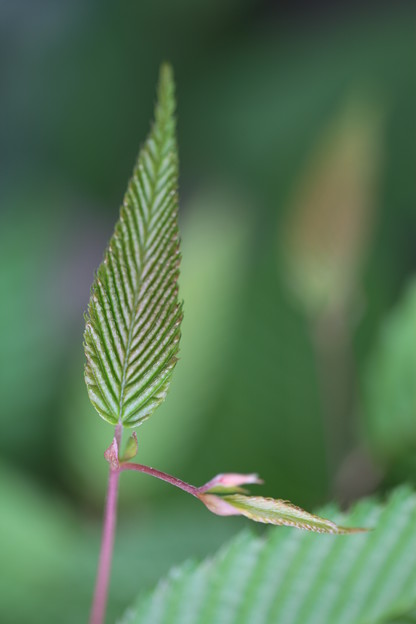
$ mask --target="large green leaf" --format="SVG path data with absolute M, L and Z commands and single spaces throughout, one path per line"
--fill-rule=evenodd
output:
M 164 65 L 161 69 L 154 125 L 144 146 L 141 150 L 120 211 L 120 218 L 93 285 L 85 331 L 85 351 L 87 359 L 85 377 L 90 399 L 100 415 L 110 423 L 136 426 L 146 419 L 165 398 L 173 368 L 177 360 L 182 310 L 178 300 L 177 278 L 180 257 L 177 218 L 177 184 L 178 172 L 174 112 L 175 105 L 173 76 L 169 66 Z
M 282 528 L 270 530 L 264 539 L 244 531 L 215 557 L 200 564 L 188 564 L 173 570 L 167 579 L 161 582 L 151 594 L 142 596 L 122 620 L 122 624 L 139 624 L 143 622 L 157 624 L 371 624 L 392 621 L 411 612 L 416 602 L 416 494 L 407 487 L 402 487 L 393 493 L 386 505 L 381 505 L 371 500 L 364 500 L 357 504 L 347 516 L 338 515 L 342 523 L 375 527 L 371 532 L 348 536 L 325 536 Z

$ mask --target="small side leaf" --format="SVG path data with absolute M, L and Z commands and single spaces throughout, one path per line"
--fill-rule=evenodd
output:
M 309 513 L 285 500 L 245 495 L 245 491 L 240 486 L 246 484 L 260 484 L 264 482 L 255 474 L 223 473 L 218 475 L 205 484 L 197 489 L 197 496 L 211 512 L 221 516 L 227 516 L 242 515 L 254 521 L 269 524 L 289 526 L 321 533 L 342 534 L 361 532 L 368 529 L 350 528 L 339 526 L 329 520 Z
M 137 436 L 136 432 L 132 432 L 134 433 L 129 437 L 126 446 L 122 455 L 120 458 L 120 462 L 126 462 L 136 457 L 138 450 L 138 443 Z
M 345 534 L 365 531 L 368 529 L 342 527 L 324 518 L 311 514 L 287 501 L 277 499 L 237 494 L 219 496 L 211 494 L 203 494 L 200 498 L 210 511 L 218 515 L 226 516 L 233 515 L 242 515 L 254 521 L 269 524 L 294 527 L 320 533 L 339 534 Z

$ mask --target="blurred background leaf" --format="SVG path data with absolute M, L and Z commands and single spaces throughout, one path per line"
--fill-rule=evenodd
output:
M 363 380 L 363 427 L 366 440 L 376 459 L 381 462 L 395 480 L 416 480 L 416 394 L 415 381 L 416 359 L 416 283 L 414 278 L 406 289 L 400 300 L 384 320 L 380 328 L 379 335 L 367 363 Z
M 154 420 L 139 428 L 139 459 L 199 485 L 220 471 L 259 472 L 267 484 L 258 492 L 292 500 L 309 510 L 335 493 L 340 500 L 356 498 L 363 483 L 373 489 L 371 457 L 385 484 L 398 479 L 395 469 L 402 457 L 411 457 L 409 446 L 397 451 L 394 462 L 381 456 L 364 431 L 363 418 L 373 419 L 365 388 L 382 325 L 415 272 L 416 192 L 414 177 L 416 158 L 416 95 L 415 12 L 413 2 L 374 3 L 239 1 L 146 0 L 136 3 L 90 0 L 59 4 L 51 0 L 0 2 L 1 95 L 0 104 L 0 401 L 0 452 L 4 475 L 1 512 L 10 531 L 1 533 L 0 547 L 7 563 L 0 574 L 0 620 L 17 623 L 58 618 L 68 608 L 68 622 L 85 619 L 95 575 L 106 473 L 103 452 L 111 440 L 111 429 L 94 416 L 83 381 L 82 333 L 90 286 L 115 222 L 125 186 L 152 114 L 158 68 L 164 58 L 172 62 L 177 80 L 183 270 L 180 285 L 185 304 L 182 350 L 169 396 Z M 307 174 L 316 198 L 330 187 L 330 173 L 317 159 L 331 145 L 355 145 L 351 172 L 375 172 L 364 194 L 369 223 L 348 249 L 348 305 L 335 306 L 337 313 L 311 318 L 302 304 L 317 276 L 295 283 L 287 270 L 285 236 L 296 217 Z M 146 476 L 122 475 L 121 508 L 109 619 L 120 613 L 136 592 L 139 581 L 146 588 L 174 563 L 189 556 L 205 556 L 238 526 L 199 510 L 186 521 L 185 497 Z M 315 235 L 313 257 L 310 248 L 306 269 L 315 273 L 324 240 Z M 38 560 L 38 575 L 25 572 L 28 553 Z M 318 199 L 311 204 L 310 223 L 323 223 L 313 212 L 324 210 Z M 126 580 L 128 573 L 138 581 L 134 587 Z M 19 531 L 6 543 L 15 523 Z M 399 474 L 410 476 L 411 465 Z M 15 599 L 18 588 L 25 601 Z
M 380 114 L 375 105 L 367 101 L 351 100 L 322 133 L 295 188 L 285 223 L 278 231 L 283 240 L 277 249 L 284 251 L 278 261 L 288 286 L 302 307 L 307 318 L 312 343 L 314 347 L 321 393 L 327 469 L 328 475 L 334 475 L 350 443 L 352 433 L 348 430 L 355 392 L 354 356 L 351 337 L 356 325 L 362 293 L 362 268 L 363 256 L 370 248 L 380 171 L 382 130 Z
M 334 308 L 344 308 L 350 305 L 359 285 L 357 275 L 372 227 L 374 207 L 376 203 L 375 192 L 380 175 L 381 129 L 380 115 L 375 106 L 364 102 L 351 101 L 320 138 L 318 147 L 314 149 L 304 175 L 295 187 L 296 195 L 288 212 L 288 224 L 283 230 L 282 246 L 285 251 L 284 273 L 289 286 L 300 299 L 307 314 L 313 317 L 327 314 Z

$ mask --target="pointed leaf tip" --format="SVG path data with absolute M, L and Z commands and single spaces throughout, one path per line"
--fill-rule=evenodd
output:
M 157 91 L 158 102 L 155 115 L 157 121 L 164 115 L 173 115 L 175 107 L 175 87 L 173 69 L 169 63 L 165 62 L 160 67 Z
M 173 69 L 171 63 L 167 61 L 163 61 L 160 67 L 159 74 L 159 82 L 160 86 L 162 84 L 173 83 L 174 79 L 173 73 Z

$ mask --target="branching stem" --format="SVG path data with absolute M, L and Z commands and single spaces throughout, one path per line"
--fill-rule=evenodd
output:
M 116 524 L 117 508 L 117 498 L 119 477 L 121 472 L 127 470 L 132 470 L 148 474 L 171 484 L 198 498 L 199 489 L 175 477 L 145 465 L 123 462 L 118 464 L 118 451 L 121 441 L 122 428 L 117 425 L 113 442 L 106 452 L 106 457 L 109 462 L 110 466 L 107 497 L 105 510 L 101 548 L 96 582 L 90 620 L 90 624 L 103 624 L 106 610 L 107 601 Z
M 120 464 L 120 471 L 128 470 L 132 470 L 148 474 L 173 485 L 183 490 L 196 497 L 198 497 L 199 489 L 181 480 L 166 473 L 157 470 L 148 466 L 143 465 L 134 463 L 124 463 Z

